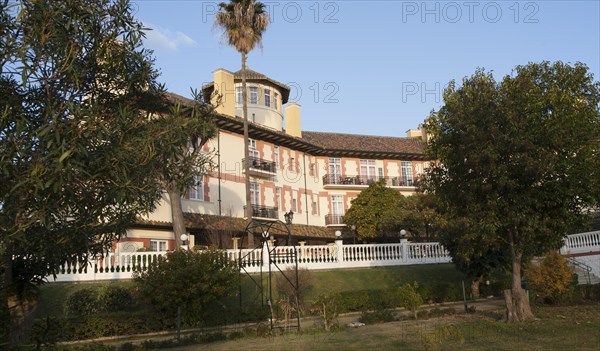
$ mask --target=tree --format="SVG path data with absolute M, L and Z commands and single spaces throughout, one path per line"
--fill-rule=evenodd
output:
M 242 62 L 242 93 L 244 144 L 244 160 L 246 203 L 246 217 L 250 220 L 253 215 L 250 192 L 249 159 L 249 150 L 247 98 L 246 73 L 246 61 L 248 53 L 254 49 L 257 45 L 260 46 L 262 41 L 262 35 L 266 29 L 269 23 L 269 17 L 264 5 L 260 2 L 252 0 L 232 0 L 228 3 L 219 3 L 220 11 L 216 14 L 215 25 L 222 28 L 224 37 L 227 39 L 229 45 L 233 46 L 241 54 Z M 248 233 L 248 246 L 254 247 L 254 239 L 252 234 Z
M 157 133 L 162 132 L 161 138 L 155 138 L 153 147 L 159 160 L 161 184 L 169 196 L 172 218 L 174 236 L 177 248 L 181 247 L 181 235 L 187 233 L 182 206 L 181 197 L 190 187 L 198 185 L 197 183 L 201 178 L 211 167 L 211 154 L 202 152 L 202 148 L 208 140 L 216 136 L 216 128 L 213 118 L 214 108 L 202 100 L 201 95 L 192 90 L 193 99 L 175 103 L 168 101 L 164 102 L 171 106 L 169 110 L 154 121 L 154 125 Z
M 536 297 L 541 298 L 543 302 L 548 302 L 555 303 L 571 291 L 574 282 L 573 280 L 574 270 L 570 267 L 566 258 L 561 255 L 558 251 L 551 251 L 539 262 L 529 267 L 526 272 L 526 276 L 533 291 Z
M 197 252 L 190 250 L 178 250 L 167 253 L 167 257 L 161 257 L 150 265 L 147 271 L 135 271 L 134 279 L 141 295 L 159 311 L 174 315 L 179 307 L 183 309 L 185 319 L 189 321 L 198 320 L 208 305 L 235 292 L 239 272 L 234 261 L 229 261 L 223 252 L 216 250 L 208 250 L 201 252 Z
M 384 211 L 384 216 L 382 219 L 382 227 L 389 232 L 398 232 L 403 229 L 407 230 L 415 241 L 421 242 L 436 241 L 446 225 L 446 220 L 443 214 L 439 202 L 435 196 L 431 194 L 417 193 L 411 196 L 405 197 L 402 201 L 398 201 L 392 209 Z
M 453 263 L 457 269 L 465 274 L 471 280 L 471 293 L 473 298 L 479 298 L 480 294 L 480 284 L 484 279 L 489 278 L 494 273 L 504 273 L 508 268 L 505 263 L 505 258 L 507 254 L 503 248 L 494 242 L 495 238 L 487 236 L 480 231 L 471 229 L 477 227 L 479 223 L 470 224 L 466 218 L 455 218 L 453 219 L 448 219 L 441 233 L 439 240 L 449 252 Z
M 401 286 L 398 290 L 398 294 L 400 305 L 411 312 L 414 319 L 418 319 L 418 308 L 423 304 L 423 300 L 422 296 L 418 293 L 418 283 L 414 282 L 413 284 L 406 283 Z
M 88 257 L 101 253 L 125 232 L 138 216 L 153 210 L 161 195 L 160 160 L 153 146 L 167 131 L 159 126 L 160 119 L 151 117 L 161 112 L 162 88 L 156 81 L 158 75 L 149 52 L 140 47 L 144 26 L 133 18 L 131 6 L 128 0 L 17 1 L 3 0 L 0 4 L 0 203 L 0 251 L 2 280 L 1 284 L 3 321 L 10 320 L 7 311 L 11 310 L 51 274 L 66 260 L 86 262 Z M 11 323 L 1 323 L 4 328 L 10 328 Z
M 520 321 L 533 318 L 529 303 L 521 286 L 521 270 L 531 257 L 559 247 L 568 230 L 580 223 L 587 208 L 597 205 L 598 200 L 591 188 L 598 156 L 600 128 L 599 114 L 600 84 L 594 81 L 586 65 L 542 62 L 516 67 L 513 75 L 507 76 L 498 84 L 490 73 L 479 70 L 472 76 L 464 79 L 460 88 L 452 81 L 444 94 L 444 106 L 429 118 L 427 125 L 431 138 L 428 148 L 430 155 L 440 161 L 439 165 L 428 170 L 426 188 L 439 197 L 452 218 L 465 218 L 470 224 L 470 230 L 464 233 L 463 250 L 482 250 L 482 245 L 471 246 L 469 237 L 486 239 L 486 247 L 492 246 L 505 253 L 502 263 L 510 267 L 512 288 L 504 291 L 507 321 Z
M 383 225 L 383 220 L 389 215 L 389 211 L 394 211 L 405 198 L 396 190 L 386 187 L 384 181 L 382 180 L 372 184 L 358 195 L 351 203 L 352 205 L 345 214 L 344 221 L 348 224 L 355 225 L 359 239 L 373 238 L 378 237 L 386 237 L 390 232 Z

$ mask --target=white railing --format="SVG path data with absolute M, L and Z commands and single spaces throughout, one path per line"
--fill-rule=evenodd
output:
M 283 270 L 295 266 L 295 255 L 299 267 L 312 270 L 345 268 L 447 263 L 451 262 L 451 258 L 445 248 L 439 243 L 410 243 L 402 239 L 400 243 L 386 244 L 370 244 L 344 245 L 340 239 L 333 244 L 309 246 L 285 246 L 265 247 L 257 249 L 226 250 L 226 254 L 229 260 L 239 262 L 244 271 L 251 273 L 279 269 Z M 138 267 L 142 270 L 146 270 L 149 265 L 166 252 L 138 252 L 134 253 L 111 253 L 106 256 L 93 260 L 86 265 L 81 266 L 77 263 L 65 263 L 57 274 L 56 281 L 49 277 L 49 281 L 55 281 L 59 282 L 105 280 L 131 279 L 134 271 Z M 600 252 L 600 231 L 569 235 L 565 240 L 565 244 L 561 250 L 562 254 Z
M 600 231 L 593 231 L 595 232 L 590 232 L 568 235 L 565 239 L 563 248 L 561 248 L 561 253 L 582 253 L 587 252 L 600 251 Z
M 134 271 L 138 268 L 144 271 L 149 267 L 150 263 L 156 261 L 159 256 L 164 256 L 167 252 L 134 252 L 132 253 L 109 253 L 105 256 L 95 259 L 90 260 L 87 264 L 82 265 L 77 259 L 72 262 L 66 262 L 61 266 L 57 272 L 56 282 L 99 280 L 131 279 Z M 52 277 L 48 277 L 48 281 L 53 281 Z

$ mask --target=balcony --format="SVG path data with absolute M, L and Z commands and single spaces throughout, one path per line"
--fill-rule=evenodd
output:
M 276 207 L 261 206 L 257 205 L 252 205 L 252 214 L 253 218 L 261 218 L 278 219 L 278 208 Z M 247 206 L 244 206 L 244 212 L 246 207 Z
M 341 215 L 330 214 L 325 216 L 325 222 L 326 226 L 345 226 L 344 220 L 344 216 L 342 215 Z
M 257 176 L 272 177 L 276 174 L 277 170 L 276 163 L 272 161 L 259 158 L 255 157 L 251 157 L 247 160 L 249 160 L 249 172 L 252 174 Z M 245 162 L 244 158 L 241 162 Z
M 357 176 L 343 176 L 327 174 L 323 176 L 323 184 L 325 188 L 341 188 L 348 187 L 352 188 L 359 187 L 366 187 L 378 181 L 383 179 L 386 186 L 395 187 L 416 187 L 416 181 L 409 179 L 403 179 L 399 177 L 374 177 L 355 175 Z

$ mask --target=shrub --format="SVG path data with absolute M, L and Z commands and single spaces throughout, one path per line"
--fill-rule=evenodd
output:
M 37 319 L 34 323 L 30 338 L 34 342 L 38 345 L 54 344 L 59 341 L 81 340 L 86 339 L 120 335 L 129 335 L 141 333 L 147 333 L 159 331 L 167 329 L 173 329 L 175 325 L 175 319 L 167 319 L 163 316 L 152 314 L 141 314 L 133 315 L 121 314 L 119 315 L 93 315 L 74 317 L 43 319 Z
M 127 289 L 119 286 L 113 285 L 106 285 L 101 289 L 97 296 L 99 309 L 106 312 L 115 312 L 127 310 L 131 310 L 135 305 L 135 300 L 131 292 Z
M 313 277 L 308 269 L 298 269 L 298 292 L 295 287 L 296 283 L 296 273 L 295 269 L 290 268 L 277 275 L 275 283 L 276 283 L 276 290 L 280 299 L 285 301 L 294 306 L 297 298 L 298 304 L 298 309 L 301 315 L 304 313 L 305 308 L 304 299 L 313 287 L 314 283 Z
M 65 336 L 63 330 L 64 326 L 64 322 L 59 318 L 47 317 L 43 319 L 36 319 L 33 324 L 30 336 L 31 341 L 35 344 L 38 351 L 42 346 L 55 345 L 58 341 L 63 340 Z
M 417 319 L 417 311 L 419 307 L 423 304 L 423 299 L 418 291 L 418 283 L 414 282 L 412 285 L 407 283 L 401 286 L 398 290 L 400 305 L 408 310 L 412 312 L 414 319 Z
M 359 319 L 360 322 L 367 324 L 376 324 L 390 322 L 395 320 L 394 313 L 389 309 L 382 309 L 372 312 L 368 312 L 364 311 Z
M 347 312 L 351 311 L 353 312 L 366 310 L 371 309 L 370 302 L 370 297 L 369 291 L 347 291 L 339 293 L 338 297 L 336 302 L 340 312 Z
M 163 314 L 175 316 L 178 306 L 185 306 L 185 311 L 182 316 L 184 322 L 189 324 L 201 321 L 205 307 L 221 298 L 236 292 L 238 274 L 236 265 L 232 262 L 220 251 L 214 249 L 210 249 L 205 251 L 199 252 L 180 250 L 168 253 L 166 258 L 161 257 L 144 272 L 136 271 L 134 275 L 134 280 L 137 284 L 139 293 L 150 304 Z
M 534 264 L 527 269 L 525 276 L 528 279 L 530 287 L 533 291 L 536 297 L 547 303 L 556 303 L 569 294 L 573 287 L 573 270 L 569 266 L 566 259 L 556 251 L 547 254 L 538 264 Z
M 74 315 L 88 315 L 93 314 L 99 312 L 98 299 L 98 290 L 91 288 L 84 288 L 79 290 L 78 290 L 69 295 L 65 302 L 65 314 L 73 316 Z
M 323 324 L 326 331 L 330 331 L 331 329 L 337 321 L 337 318 L 339 314 L 338 303 L 337 301 L 339 297 L 337 294 L 330 293 L 326 293 L 319 296 L 314 303 L 314 307 L 318 310 L 319 314 L 322 319 Z

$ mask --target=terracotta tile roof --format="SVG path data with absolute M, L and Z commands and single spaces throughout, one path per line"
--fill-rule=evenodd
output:
M 319 132 L 307 132 L 302 132 L 302 138 L 308 142 L 327 150 L 332 150 L 355 151 L 383 153 L 391 153 L 421 155 L 424 153 L 423 145 L 420 138 L 408 138 L 377 136 Z
M 184 213 L 185 223 L 187 228 L 192 231 L 211 230 L 217 230 L 237 232 L 244 232 L 248 223 L 245 219 L 236 217 L 189 213 Z M 298 224 L 293 224 L 291 228 L 292 237 L 335 240 L 335 230 L 331 228 Z M 172 226 L 172 223 L 163 221 L 157 221 L 139 218 L 138 225 L 163 228 L 168 228 Z
M 316 156 L 369 158 L 378 159 L 388 159 L 409 160 L 416 159 L 427 160 L 422 143 L 420 138 L 391 137 L 335 133 L 302 131 L 302 138 L 293 137 L 282 131 L 271 129 L 256 123 L 249 122 L 249 137 L 263 140 L 309 153 Z M 241 134 L 243 129 L 243 122 L 241 118 L 219 114 L 215 116 L 218 127 Z M 191 106 L 192 100 L 173 93 L 166 93 L 167 98 L 187 106 Z

